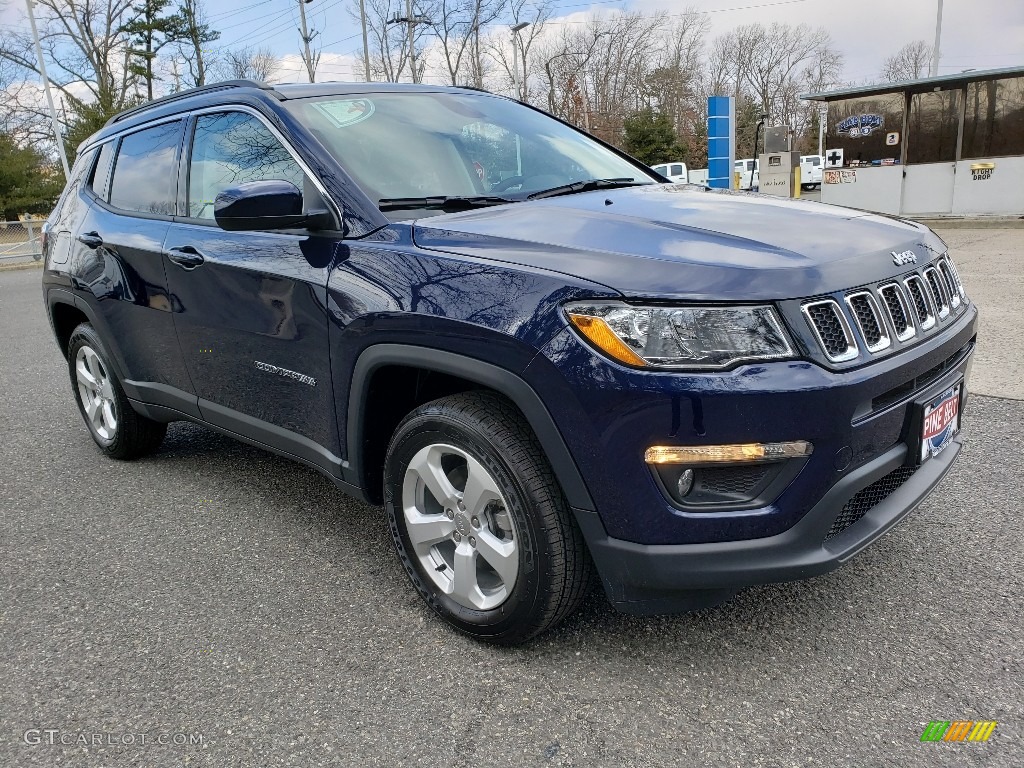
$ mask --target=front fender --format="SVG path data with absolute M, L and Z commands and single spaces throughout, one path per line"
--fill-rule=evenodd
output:
M 387 365 L 409 366 L 456 376 L 501 393 L 515 404 L 523 414 L 536 435 L 570 504 L 579 509 L 594 510 L 595 506 L 578 468 L 545 404 L 531 387 L 515 373 L 499 366 L 455 353 L 432 348 L 404 344 L 382 343 L 367 347 L 359 356 L 354 367 L 348 401 L 347 442 L 348 473 L 360 480 L 365 477 L 361 448 L 364 444 L 365 415 L 364 406 L 369 394 L 369 385 L 375 370 Z

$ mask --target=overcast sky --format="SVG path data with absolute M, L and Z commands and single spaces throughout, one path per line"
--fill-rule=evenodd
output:
M 827 27 L 837 48 L 845 57 L 845 80 L 859 82 L 876 78 L 883 59 L 914 39 L 933 41 L 937 0 L 689 0 L 606 0 L 590 3 L 579 0 L 556 0 L 555 20 L 573 22 L 589 9 L 604 12 L 620 9 L 679 12 L 689 6 L 708 13 L 713 36 L 743 23 L 776 21 Z M 981 69 L 1024 65 L 1024 0 L 945 0 L 940 75 L 970 68 Z M 293 0 L 207 0 L 206 8 L 214 26 L 222 31 L 222 38 L 214 46 L 268 45 L 277 55 L 288 56 L 281 80 L 302 80 L 299 48 L 297 3 Z M 356 55 L 360 42 L 359 28 L 346 11 L 348 0 L 315 0 L 306 6 L 310 24 L 320 32 L 324 55 L 321 71 L 324 79 L 352 80 L 362 78 Z M 0 25 L 24 27 L 24 4 L 19 0 L 0 0 Z

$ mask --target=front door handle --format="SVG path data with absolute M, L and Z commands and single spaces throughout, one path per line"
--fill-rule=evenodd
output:
M 193 246 L 188 245 L 171 248 L 166 251 L 166 255 L 170 260 L 179 266 L 187 270 L 192 270 L 204 263 L 205 258 L 201 252 Z
M 103 244 L 103 239 L 97 232 L 94 231 L 81 234 L 77 237 L 78 241 L 90 249 L 95 249 Z

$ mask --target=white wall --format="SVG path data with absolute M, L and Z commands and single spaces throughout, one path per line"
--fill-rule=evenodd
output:
M 954 186 L 952 214 L 1024 214 L 1024 156 L 965 160 L 957 162 Z M 970 165 L 979 163 L 994 163 L 995 167 L 992 171 L 990 178 L 975 180 Z
M 900 210 L 903 175 L 902 165 L 848 169 L 841 169 L 840 176 L 846 180 L 839 183 L 829 183 L 834 175 L 827 167 L 823 173 L 823 181 L 821 189 L 821 202 L 885 213 L 898 214 Z
M 917 164 L 905 166 L 904 186 L 901 212 L 908 215 L 931 214 L 947 214 L 951 212 L 955 175 L 953 162 Z

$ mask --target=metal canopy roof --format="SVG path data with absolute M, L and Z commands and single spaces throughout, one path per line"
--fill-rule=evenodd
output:
M 817 93 L 800 95 L 803 100 L 830 101 L 853 96 L 868 96 L 908 90 L 926 90 L 930 87 L 951 86 L 974 81 L 1008 77 L 1024 76 L 1024 65 L 990 70 L 974 70 L 947 75 L 896 82 L 867 85 Z

